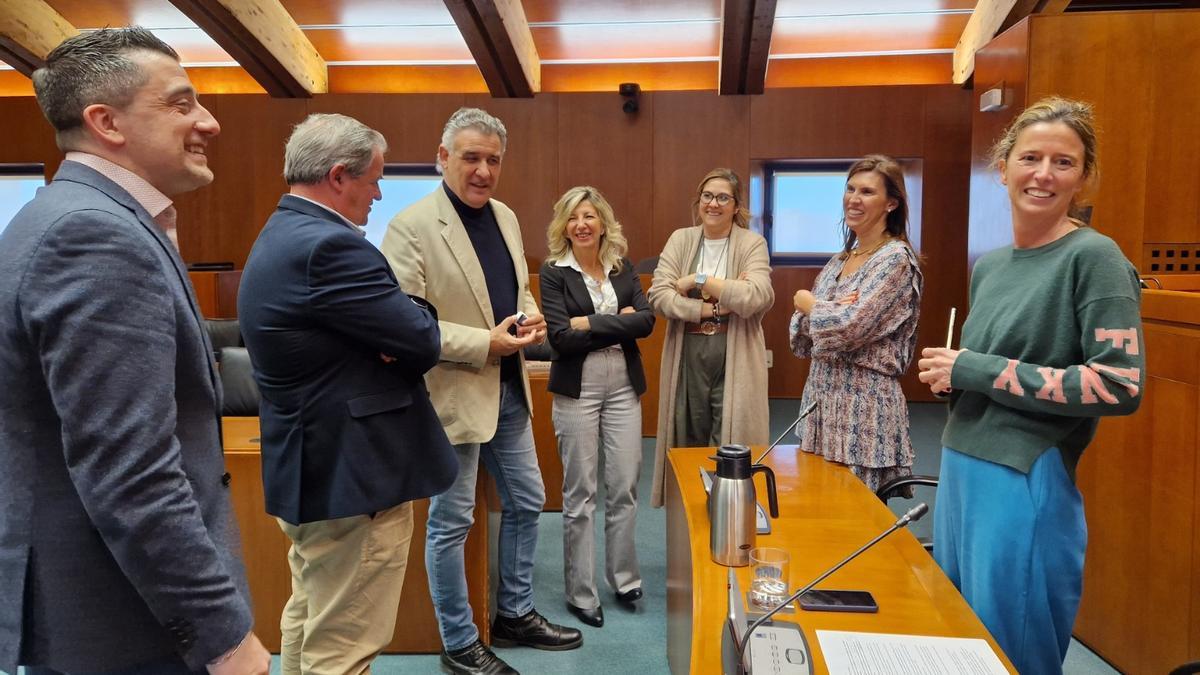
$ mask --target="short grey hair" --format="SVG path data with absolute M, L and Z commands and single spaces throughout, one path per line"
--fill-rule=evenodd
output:
M 448 151 L 452 151 L 454 140 L 458 133 L 467 129 L 471 129 L 487 135 L 495 135 L 499 137 L 502 153 L 506 151 L 507 141 L 507 132 L 503 123 L 496 117 L 479 108 L 461 107 L 446 121 L 441 140 L 441 146 L 445 147 Z M 441 169 L 440 162 L 436 162 L 439 173 Z
M 32 79 L 37 100 L 44 115 L 56 131 L 56 140 L 61 150 L 71 150 L 71 138 L 83 125 L 83 110 L 91 105 L 104 104 L 122 109 L 129 105 L 138 91 L 146 84 L 148 77 L 140 65 L 130 58 L 131 54 L 141 51 L 162 54 L 178 62 L 179 57 L 175 50 L 143 27 L 107 28 L 82 33 L 64 41 L 47 55 L 45 65 L 33 72 Z
M 290 185 L 312 185 L 321 182 L 337 164 L 342 164 L 353 177 L 364 175 L 370 165 L 375 150 L 386 154 L 387 142 L 383 135 L 353 118 L 339 114 L 311 114 L 302 122 L 296 125 L 285 147 L 284 166 L 284 179 Z

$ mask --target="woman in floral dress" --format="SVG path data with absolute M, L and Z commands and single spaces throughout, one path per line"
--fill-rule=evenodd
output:
M 923 280 L 916 255 L 907 237 L 908 203 L 902 169 L 896 161 L 883 155 L 868 155 L 850 167 L 843 199 L 845 238 L 843 251 L 831 258 L 816 279 L 813 291 L 798 290 L 794 297 L 795 312 L 790 323 L 790 343 L 796 356 L 812 359 L 800 409 L 804 410 L 815 401 L 816 409 L 801 422 L 797 430 L 801 449 L 847 466 L 873 491 L 891 479 L 911 474 L 913 455 L 906 402 L 899 381 L 913 357 Z

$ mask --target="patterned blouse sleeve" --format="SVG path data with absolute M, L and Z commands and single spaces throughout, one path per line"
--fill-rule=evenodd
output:
M 797 357 L 804 358 L 810 357 L 813 343 L 809 331 L 809 317 L 801 312 L 795 311 L 792 316 L 789 326 L 789 340 L 792 351 Z
M 867 263 L 856 301 L 847 304 L 836 300 L 817 300 L 809 316 L 809 331 L 814 349 L 833 352 L 851 352 L 891 334 L 918 310 L 920 297 L 920 284 L 915 261 L 906 248 L 895 248 L 891 253 L 875 257 Z

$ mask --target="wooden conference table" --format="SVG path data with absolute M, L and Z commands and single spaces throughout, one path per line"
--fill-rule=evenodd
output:
M 897 531 L 823 582 L 821 588 L 869 590 L 880 606 L 877 614 L 821 612 L 782 613 L 776 617 L 801 625 L 812 653 L 815 673 L 828 672 L 815 630 L 820 629 L 986 639 L 1010 672 L 1016 672 L 986 629 L 927 552 L 908 531 Z M 668 659 L 672 673 L 719 673 L 721 668 L 721 635 L 727 610 L 727 569 L 711 560 L 709 549 L 709 521 L 698 467 L 714 470 L 713 448 L 677 448 L 669 452 L 666 490 Z M 848 470 L 788 446 L 777 446 L 764 463 L 775 469 L 781 518 L 772 521 L 772 534 L 757 536 L 757 545 L 787 549 L 791 554 L 790 586 L 793 591 L 814 579 L 895 522 L 896 516 Z M 750 587 L 750 568 L 736 569 L 742 590 Z M 757 475 L 755 481 L 760 503 L 766 504 L 765 481 Z M 755 457 L 764 448 L 755 447 Z

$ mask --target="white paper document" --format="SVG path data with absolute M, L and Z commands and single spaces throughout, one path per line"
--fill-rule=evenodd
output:
M 989 644 L 983 639 L 816 630 L 818 641 L 831 675 L 1004 675 L 1009 673 Z

